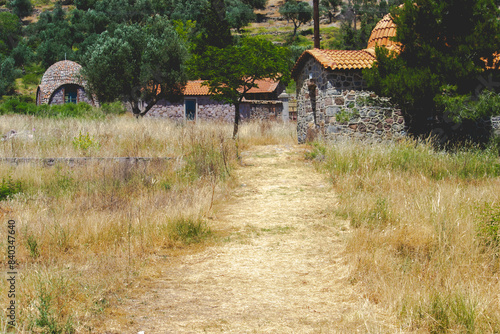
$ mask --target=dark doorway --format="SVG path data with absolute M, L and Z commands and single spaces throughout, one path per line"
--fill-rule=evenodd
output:
M 196 100 L 192 99 L 189 99 L 185 100 L 185 116 L 186 120 L 195 120 L 196 118 Z

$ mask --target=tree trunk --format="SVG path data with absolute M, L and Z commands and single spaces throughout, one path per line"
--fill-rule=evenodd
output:
M 235 115 L 234 126 L 233 135 L 233 139 L 236 139 L 237 137 L 239 127 L 240 115 L 240 102 L 238 101 L 234 103 L 235 109 Z
M 320 49 L 320 36 L 319 17 L 319 0 L 314 0 L 313 3 L 314 29 L 314 48 Z

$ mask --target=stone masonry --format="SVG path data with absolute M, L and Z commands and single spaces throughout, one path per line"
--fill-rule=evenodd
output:
M 297 79 L 297 120 L 298 142 L 304 143 L 309 133 L 319 133 L 327 138 L 332 139 L 340 137 L 348 137 L 374 139 L 383 139 L 400 138 L 406 134 L 405 122 L 400 110 L 391 105 L 388 99 L 378 97 L 373 93 L 365 90 L 365 84 L 360 70 L 333 70 L 325 69 L 315 58 L 310 58 L 304 65 Z

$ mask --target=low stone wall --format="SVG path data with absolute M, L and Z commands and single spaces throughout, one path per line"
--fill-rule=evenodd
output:
M 391 105 L 388 99 L 378 97 L 373 93 L 365 90 L 365 84 L 362 77 L 361 71 L 348 70 L 344 71 L 332 71 L 326 69 L 314 59 L 310 59 L 304 66 L 297 81 L 297 132 L 299 144 L 304 142 L 319 134 L 332 140 L 338 137 L 350 137 L 376 139 L 376 140 L 398 138 L 406 135 L 406 126 L 400 110 Z
M 260 102 L 256 102 L 249 105 L 250 109 L 251 109 L 250 114 L 247 118 L 257 120 L 281 120 L 283 111 L 283 104 L 280 102 L 268 103 Z
M 65 164 L 71 166 L 71 167 L 76 166 L 84 165 L 88 163 L 106 163 L 110 162 L 119 164 L 130 165 L 137 165 L 156 162 L 164 162 L 173 159 L 172 157 L 163 157 L 159 158 L 147 157 L 80 157 L 58 158 L 41 158 L 19 157 L 5 157 L 0 159 L 0 163 L 9 163 L 14 165 L 27 164 L 34 164 L 49 167 L 59 164 Z

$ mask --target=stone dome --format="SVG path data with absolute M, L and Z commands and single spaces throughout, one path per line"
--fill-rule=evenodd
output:
M 384 46 L 391 50 L 400 51 L 400 44 L 390 39 L 396 35 L 396 26 L 392 19 L 390 14 L 387 14 L 378 22 L 372 31 L 370 36 L 366 50 L 374 54 L 376 46 Z
M 37 92 L 37 104 L 49 103 L 52 94 L 60 87 L 64 85 L 71 84 L 81 86 L 85 86 L 80 76 L 81 65 L 73 61 L 67 60 L 63 61 L 60 61 L 54 64 L 47 69 L 43 76 Z

